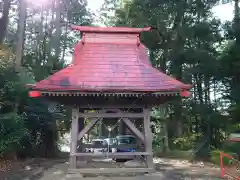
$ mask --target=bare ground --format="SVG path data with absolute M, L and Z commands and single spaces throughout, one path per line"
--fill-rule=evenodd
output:
M 123 178 L 127 180 L 215 180 L 219 179 L 220 174 L 220 170 L 209 165 L 204 164 L 200 163 L 196 164 L 192 164 L 186 161 L 182 161 L 170 159 L 164 159 L 155 159 L 156 172 L 151 174 L 123 177 L 104 177 L 100 176 L 94 177 L 87 177 L 83 179 L 86 180 L 122 180 Z M 0 171 L 0 180 L 31 180 L 33 179 L 38 180 L 78 180 L 83 178 L 70 176 L 65 175 L 67 174 L 68 164 L 67 159 L 32 159 L 34 160 L 15 163 L 9 171 Z M 99 164 L 94 162 L 94 167 L 104 166 L 105 163 Z M 119 167 L 119 163 L 117 166 Z

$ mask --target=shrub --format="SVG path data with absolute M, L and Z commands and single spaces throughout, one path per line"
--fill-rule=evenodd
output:
M 28 133 L 26 132 L 28 132 L 26 128 L 25 129 L 24 119 L 20 116 L 15 113 L 7 113 L 9 114 L 4 114 L 0 115 L 1 126 L 0 129 L 0 155 L 3 156 L 6 154 L 12 153 L 13 152 L 17 152 L 17 150 L 21 148 L 21 146 L 20 142 L 24 136 L 25 137 Z
M 190 150 L 195 148 L 196 140 L 198 139 L 199 135 L 197 134 L 186 134 L 181 137 L 178 137 L 173 140 L 173 149 L 184 150 Z

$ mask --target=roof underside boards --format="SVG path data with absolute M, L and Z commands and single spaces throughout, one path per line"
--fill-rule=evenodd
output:
M 124 33 L 112 35 L 114 34 L 100 33 L 93 33 L 91 32 L 83 36 L 82 41 L 78 43 L 75 47 L 73 62 L 73 64 L 43 80 L 37 83 L 33 89 L 45 91 L 78 91 L 83 92 L 87 91 L 96 92 L 100 91 L 109 92 L 121 91 L 122 92 L 155 92 L 178 91 L 188 89 L 191 87 L 159 71 L 151 66 L 145 47 L 140 43 L 138 34 L 129 34 Z

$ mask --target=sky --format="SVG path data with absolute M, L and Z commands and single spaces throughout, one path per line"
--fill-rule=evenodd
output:
M 103 0 L 88 0 L 88 5 L 90 9 L 95 10 L 99 9 L 103 3 L 105 1 Z
M 219 5 L 213 9 L 214 16 L 215 16 L 221 19 L 221 21 L 232 20 L 233 16 L 233 4 L 231 3 L 227 3 L 229 4 Z M 103 3 L 105 1 L 103 0 L 88 0 L 88 6 L 91 10 L 95 11 L 99 9 Z
M 223 20 L 223 22 L 227 20 L 229 20 L 229 21 L 233 19 L 233 13 L 234 7 L 232 3 L 227 3 L 229 4 L 220 5 L 216 6 L 213 10 L 214 16 L 215 16 L 221 19 L 222 22 Z M 94 0 L 90 0 L 88 1 L 92 1 Z

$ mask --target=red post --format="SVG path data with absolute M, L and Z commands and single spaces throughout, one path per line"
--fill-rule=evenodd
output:
M 221 152 L 220 153 L 220 164 L 221 174 L 221 178 L 224 178 L 224 174 L 225 174 L 224 170 L 223 161 L 223 156 Z

